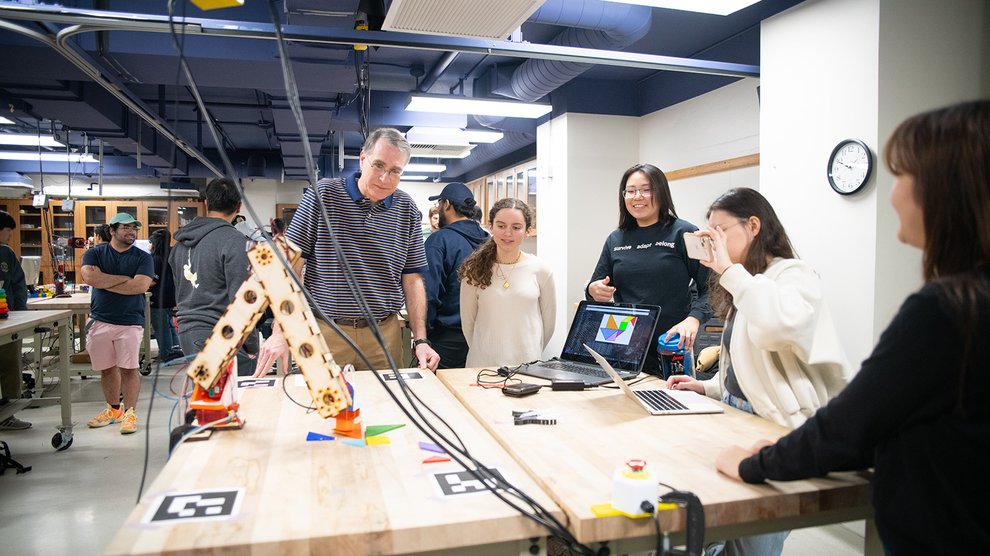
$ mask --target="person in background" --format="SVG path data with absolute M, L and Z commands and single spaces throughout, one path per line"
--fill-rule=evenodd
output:
M 9 311 L 21 311 L 27 309 L 27 288 L 24 274 L 19 259 L 9 246 L 11 235 L 16 227 L 16 223 L 13 217 L 5 211 L 0 210 L 0 288 L 5 290 Z M 0 346 L 0 408 L 12 399 L 20 399 L 23 382 L 21 356 L 22 350 L 22 340 L 18 339 Z M 0 423 L 0 430 L 22 430 L 32 427 L 31 423 L 19 419 L 12 414 Z
M 990 495 L 990 482 L 986 481 L 984 449 L 990 445 L 990 406 L 985 401 L 990 382 L 987 366 L 990 355 L 990 255 L 990 101 L 981 99 L 912 116 L 896 128 L 884 148 L 885 163 L 895 178 L 889 199 L 899 219 L 898 240 L 921 250 L 924 287 L 907 298 L 848 387 L 802 425 L 773 444 L 763 441 L 749 448 L 734 446 L 723 451 L 716 460 L 716 469 L 732 478 L 750 483 L 796 480 L 823 476 L 832 471 L 874 468 L 872 490 L 876 526 L 887 554 L 990 554 L 990 531 L 986 518 L 986 502 Z
M 463 183 L 454 182 L 446 185 L 440 194 L 428 198 L 438 203 L 440 229 L 427 238 L 425 248 L 429 269 L 424 275 L 427 303 L 427 337 L 440 357 L 439 368 L 461 368 L 465 366 L 468 347 L 461 326 L 460 301 L 460 280 L 458 272 L 464 260 L 489 237 L 471 217 L 476 207 L 476 202 L 470 189 Z
M 392 127 L 373 130 L 365 141 L 359 157 L 360 172 L 351 176 L 321 180 L 306 191 L 284 235 L 304 254 L 293 268 L 317 304 L 313 311 L 331 319 L 351 337 L 375 370 L 389 368 L 389 357 L 398 366 L 402 365 L 402 334 L 398 315 L 404 301 L 413 338 L 415 357 L 420 368 L 436 369 L 440 359 L 426 337 L 426 298 L 422 275 L 427 269 L 422 228 L 422 215 L 412 198 L 398 187 L 403 170 L 409 160 L 411 147 L 402 134 Z M 370 328 L 371 324 L 348 284 L 342 264 L 333 248 L 329 229 L 317 204 L 317 193 L 322 201 L 347 263 L 354 272 L 357 283 L 385 340 L 388 357 Z M 266 374 L 277 359 L 285 360 L 289 349 L 278 323 L 262 347 L 256 377 Z M 352 363 L 357 369 L 368 369 L 367 365 L 340 336 L 321 320 L 320 327 L 331 351 L 339 364 Z
M 440 224 L 439 215 L 440 210 L 439 206 L 435 205 L 429 209 L 429 215 L 431 234 L 437 232 L 441 226 Z M 431 201 L 434 197 L 430 197 Z
M 525 202 L 507 197 L 496 202 L 489 211 L 492 236 L 464 261 L 459 272 L 461 283 L 460 301 L 462 330 L 469 346 L 465 367 L 512 366 L 539 360 L 554 331 L 556 314 L 554 279 L 549 265 L 535 256 L 522 251 L 522 242 L 532 228 L 532 214 Z
M 669 388 L 692 390 L 789 428 L 799 426 L 845 387 L 851 377 L 851 370 L 824 299 L 821 280 L 809 264 L 797 258 L 784 228 L 769 202 L 754 189 L 741 188 L 730 190 L 713 202 L 708 211 L 708 229 L 695 233 L 712 241 L 714 259 L 700 262 L 712 271 L 710 292 L 713 307 L 726 323 L 722 342 L 719 373 L 703 382 L 684 375 L 669 376 L 666 383 Z M 772 555 L 781 553 L 788 531 L 729 540 L 723 544 L 710 546 L 705 555 Z
M 679 346 L 691 350 L 700 325 L 711 315 L 708 300 L 708 270 L 687 255 L 682 234 L 697 231 L 695 226 L 677 216 L 666 177 L 660 169 L 650 164 L 637 164 L 628 169 L 621 178 L 618 191 L 619 213 L 618 229 L 609 234 L 585 292 L 589 301 L 660 305 L 661 312 L 643 370 L 655 374 L 660 373 L 660 364 L 656 348 L 658 337 L 664 333 L 680 335 Z
M 151 253 L 155 268 L 156 281 L 150 289 L 151 322 L 158 345 L 159 355 L 159 361 L 164 363 L 176 358 L 183 356 L 174 322 L 176 305 L 174 279 L 171 268 L 168 262 L 171 240 L 171 234 L 165 229 L 158 229 L 150 236 Z
M 238 289 L 248 277 L 250 264 L 246 252 L 246 237 L 231 224 L 241 207 L 241 196 L 235 183 L 229 178 L 217 178 L 207 184 L 205 191 L 207 214 L 182 227 L 175 235 L 176 244 L 171 250 L 169 262 L 175 283 L 180 345 L 184 354 L 191 355 L 200 352 L 203 344 L 212 334 L 214 327 L 233 299 Z M 238 375 L 253 375 L 258 347 L 257 334 L 252 330 L 237 353 Z
M 109 243 L 111 239 L 109 226 L 106 224 L 100 224 L 94 227 L 93 245 L 97 245 L 101 243 Z
M 81 270 L 83 279 L 91 288 L 91 304 L 87 336 L 87 344 L 93 370 L 101 372 L 101 384 L 107 407 L 87 423 L 90 428 L 97 428 L 121 422 L 120 434 L 130 434 L 137 431 L 137 418 L 135 410 L 140 388 L 140 378 L 138 374 L 140 345 L 143 338 L 145 318 L 145 294 L 155 277 L 153 260 L 149 254 L 134 246 L 141 223 L 128 213 L 118 213 L 109 222 L 111 241 L 86 250 L 83 254 Z

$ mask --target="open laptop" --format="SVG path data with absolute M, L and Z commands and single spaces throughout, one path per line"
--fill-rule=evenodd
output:
M 647 390 L 633 390 L 628 386 L 605 358 L 586 345 L 584 346 L 602 368 L 628 397 L 634 400 L 652 415 L 666 415 L 712 413 L 724 413 L 723 407 L 704 396 L 692 391 L 659 389 Z
M 551 380 L 582 380 L 587 387 L 608 383 L 612 380 L 584 350 L 583 345 L 592 345 L 603 354 L 620 376 L 629 379 L 639 374 L 645 362 L 649 350 L 657 347 L 651 345 L 660 310 L 660 306 L 607 303 L 588 301 L 581 301 L 578 307 L 561 354 L 558 358 L 521 367 L 518 374 Z

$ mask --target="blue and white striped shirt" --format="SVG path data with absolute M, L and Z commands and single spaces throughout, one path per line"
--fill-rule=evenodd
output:
M 422 215 L 409 195 L 399 190 L 381 201 L 374 202 L 362 196 L 357 186 L 358 174 L 347 178 L 323 179 L 307 190 L 285 233 L 286 237 L 300 248 L 306 260 L 304 283 L 324 313 L 331 319 L 363 317 L 345 279 L 315 198 L 314 189 L 319 191 L 334 231 L 362 293 L 376 318 L 382 318 L 398 312 L 405 303 L 400 276 L 405 273 L 426 272 L 427 264 L 422 237 Z

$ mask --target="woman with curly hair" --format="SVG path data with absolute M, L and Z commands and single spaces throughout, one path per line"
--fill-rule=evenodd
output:
M 464 261 L 459 272 L 461 283 L 460 301 L 462 329 L 469 346 L 466 367 L 512 366 L 539 360 L 554 331 L 556 314 L 554 279 L 549 265 L 535 256 L 522 251 L 522 242 L 532 228 L 532 212 L 525 202 L 507 197 L 496 202 L 488 212 L 492 236 Z

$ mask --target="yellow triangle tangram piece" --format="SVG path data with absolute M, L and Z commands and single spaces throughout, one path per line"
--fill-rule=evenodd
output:
M 613 315 L 609 315 L 607 320 L 606 327 L 607 329 L 611 329 L 613 330 L 618 328 Z
M 370 436 L 365 438 L 366 443 L 369 445 L 385 445 L 390 444 L 390 438 L 386 436 Z

